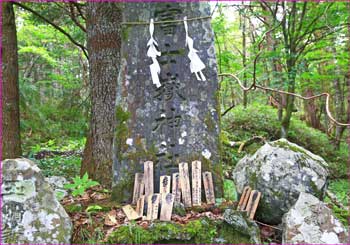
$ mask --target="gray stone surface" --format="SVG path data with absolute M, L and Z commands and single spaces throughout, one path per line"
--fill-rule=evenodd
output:
M 250 237 L 250 242 L 253 244 L 261 244 L 260 235 L 260 231 L 258 226 L 255 222 L 250 220 L 246 217 L 245 213 L 238 211 L 230 209 L 226 209 L 223 216 L 224 220 L 233 227 L 233 228 L 241 233 Z
M 114 198 L 121 200 L 127 200 L 131 198 L 134 173 L 143 171 L 143 162 L 147 160 L 155 161 L 155 191 L 158 192 L 159 175 L 178 172 L 178 163 L 184 161 L 189 163 L 196 159 L 202 161 L 202 171 L 213 171 L 216 193 L 219 198 L 222 194 L 222 185 L 220 157 L 219 122 L 218 84 L 216 59 L 214 45 L 214 37 L 209 18 L 193 21 L 188 21 L 188 35 L 194 39 L 194 48 L 198 50 L 198 54 L 206 67 L 203 71 L 207 81 L 197 81 L 196 76 L 190 70 L 190 61 L 188 57 L 188 49 L 185 45 L 185 30 L 183 22 L 162 24 L 155 23 L 153 36 L 158 43 L 161 56 L 157 58 L 161 68 L 160 79 L 162 86 L 158 89 L 152 82 L 149 65 L 153 62 L 147 55 L 147 43 L 150 38 L 149 25 L 123 25 L 122 35 L 123 39 L 122 52 L 122 67 L 117 90 L 117 110 L 116 114 L 118 122 L 115 138 L 114 183 Z M 198 17 L 210 15 L 209 3 L 202 2 L 170 3 L 135 3 L 125 4 L 124 15 L 124 22 L 134 21 L 149 22 L 152 17 L 156 21 Z
M 237 187 L 238 192 L 242 193 L 244 186 L 248 185 L 262 193 L 262 197 L 257 210 L 257 219 L 270 224 L 277 224 L 281 222 L 282 217 L 296 201 L 300 192 L 305 192 L 310 193 L 322 199 L 326 186 L 328 172 L 326 169 L 327 163 L 320 157 L 315 155 L 303 148 L 284 139 L 281 139 L 273 142 L 267 143 L 263 146 L 252 156 L 246 156 L 240 160 L 234 170 L 232 175 Z
M 334 244 L 345 243 L 349 244 L 347 231 L 337 218 L 333 215 L 331 210 L 326 205 L 313 195 L 301 192 L 296 204 L 283 216 L 283 244 Z
M 48 176 L 50 177 L 46 177 L 45 179 L 51 186 L 54 191 L 56 197 L 60 200 L 64 198 L 64 197 L 68 195 L 68 193 L 66 189 L 64 189 L 64 185 L 67 184 L 68 184 L 68 182 L 66 178 L 62 176 Z
M 50 186 L 45 180 L 40 170 L 32 161 L 22 158 L 20 159 L 10 159 L 2 161 L 2 180 L 1 187 L 2 209 L 2 244 L 9 243 L 34 244 L 65 244 L 70 243 L 72 228 L 72 224 L 70 219 L 64 209 L 57 200 L 53 191 Z

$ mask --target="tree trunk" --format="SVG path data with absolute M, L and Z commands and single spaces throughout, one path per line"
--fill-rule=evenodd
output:
M 318 109 L 317 105 L 315 104 L 315 100 L 305 100 L 304 102 L 306 118 L 306 121 L 308 125 L 316 129 L 320 129 L 321 127 L 320 120 L 319 116 Z M 309 88 L 308 87 L 304 93 L 306 97 L 309 97 L 314 96 L 313 90 Z
M 336 120 L 340 121 L 344 121 L 345 119 L 344 95 L 342 91 L 341 81 L 339 76 L 340 72 L 340 68 L 338 64 L 334 62 L 337 58 L 336 49 L 333 45 L 330 49 L 334 57 L 333 64 L 335 67 L 335 73 L 332 75 L 334 76 L 333 81 L 333 85 L 335 93 L 334 98 L 335 112 L 335 116 Z M 335 130 L 335 137 L 333 143 L 335 149 L 339 149 L 342 136 L 345 129 L 345 127 L 336 125 Z
M 242 32 L 242 63 L 244 71 L 243 72 L 243 84 L 246 88 L 247 86 L 247 75 L 245 69 L 247 64 L 246 63 L 246 57 L 247 59 L 246 50 L 246 18 L 243 13 L 240 17 L 241 18 Z M 245 109 L 247 105 L 247 91 L 243 91 L 243 105 Z
M 3 134 L 1 139 L 3 143 L 2 148 L 2 159 L 21 157 L 20 131 L 19 96 L 18 69 L 17 37 L 16 32 L 15 18 L 13 4 L 9 2 L 3 2 L 2 5 L 3 28 L 2 39 L 2 79 L 3 83 L 2 92 L 3 96 L 2 118 Z
M 281 123 L 281 138 L 287 138 L 290 124 L 291 117 L 294 110 L 294 103 L 295 97 L 290 95 L 287 95 L 286 102 L 286 111 Z M 296 80 L 295 62 L 292 60 L 287 60 L 288 80 L 288 92 L 293 93 L 295 92 L 295 78 Z M 290 53 L 294 54 L 294 51 Z
M 88 170 L 89 174 L 94 176 L 94 179 L 98 181 L 106 187 L 110 187 L 112 183 L 113 141 L 113 137 L 115 132 L 115 110 L 116 88 L 120 62 L 121 32 L 121 27 L 122 15 L 120 3 L 113 3 L 107 2 L 101 3 L 89 2 L 87 8 L 87 41 L 89 58 L 90 83 L 92 104 L 90 126 L 91 138 L 91 150 L 92 154 L 91 161 L 84 161 L 82 168 Z M 85 156 L 88 156 L 89 151 L 87 148 Z M 93 167 L 85 166 L 86 164 L 91 164 Z
M 347 123 L 350 124 L 350 59 L 349 57 L 348 64 L 348 71 L 346 76 L 347 94 Z M 348 56 L 350 53 L 350 24 L 348 24 L 347 27 L 347 46 Z M 348 129 L 347 136 L 348 152 L 350 152 L 350 126 L 348 126 L 347 129 Z M 350 157 L 348 157 L 347 164 L 347 175 L 349 181 L 350 179 Z M 350 2 L 347 3 L 348 13 L 350 12 Z M 348 15 L 348 23 L 350 23 L 350 15 Z M 348 201 L 350 201 L 349 199 L 348 197 Z

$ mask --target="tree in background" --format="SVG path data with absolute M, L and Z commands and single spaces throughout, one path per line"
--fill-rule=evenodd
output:
M 89 58 L 91 102 L 92 102 L 90 125 L 90 135 L 91 139 L 86 140 L 92 145 L 86 147 L 92 151 L 85 151 L 85 158 L 89 157 L 89 152 L 91 152 L 90 161 L 83 161 L 82 169 L 86 169 L 91 177 L 98 181 L 105 186 L 111 186 L 112 182 L 113 144 L 115 129 L 115 111 L 116 89 L 120 61 L 121 31 L 122 11 L 119 3 L 97 3 L 89 2 L 87 5 L 87 39 Z
M 2 149 L 2 159 L 21 157 L 20 127 L 19 97 L 18 70 L 17 36 L 14 11 L 12 2 L 3 2 L 2 5 L 3 30 L 2 39 L 2 75 L 3 87 L 2 96 L 3 94 L 2 103 L 2 124 L 3 128 Z

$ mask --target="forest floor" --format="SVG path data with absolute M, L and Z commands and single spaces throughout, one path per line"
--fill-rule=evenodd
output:
M 175 223 L 182 224 L 205 216 L 221 220 L 223 208 L 228 207 L 235 207 L 237 200 L 237 194 L 233 182 L 228 177 L 239 160 L 247 154 L 252 154 L 264 144 L 258 141 L 245 147 L 240 153 L 237 147 L 232 147 L 226 142 L 235 141 L 245 141 L 256 136 L 262 137 L 267 141 L 278 139 L 279 124 L 275 118 L 276 111 L 266 106 L 253 105 L 245 109 L 237 107 L 223 118 L 222 127 L 222 137 L 224 148 L 223 158 L 225 179 L 224 184 L 224 199 L 221 204 L 222 209 L 209 208 L 204 206 L 201 210 L 188 210 L 183 216 L 173 215 L 172 219 Z M 110 192 L 98 185 L 90 188 L 84 187 L 81 195 L 73 196 L 71 190 L 68 196 L 60 201 L 72 219 L 74 226 L 73 243 L 102 243 L 107 241 L 110 234 L 124 224 L 136 224 L 145 229 L 150 225 L 150 221 L 129 221 L 121 209 L 121 204 L 110 202 Z M 340 208 L 331 198 L 326 197 L 325 201 L 342 223 L 348 228 L 349 206 L 349 182 L 346 178 L 346 162 L 348 155 L 346 145 L 342 144 L 339 150 L 335 150 L 329 142 L 328 136 L 320 131 L 310 128 L 302 121 L 295 117 L 292 121 L 289 140 L 302 146 L 316 154 L 321 156 L 328 162 L 330 174 L 328 190 L 334 194 L 338 202 L 347 208 Z M 25 157 L 29 158 L 35 161 L 45 176 L 62 176 L 72 183 L 84 180 L 79 176 L 84 139 L 69 139 L 63 144 L 59 144 L 53 140 L 40 144 L 31 145 L 27 144 Z M 265 225 L 259 224 L 262 241 L 280 243 L 280 236 L 278 230 Z

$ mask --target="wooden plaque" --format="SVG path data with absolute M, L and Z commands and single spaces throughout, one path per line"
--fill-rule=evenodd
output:
M 146 161 L 144 164 L 144 178 L 145 192 L 145 196 L 149 197 L 148 196 L 154 193 L 153 175 L 153 162 L 151 161 Z
M 136 204 L 140 196 L 143 195 L 144 189 L 144 185 L 143 180 L 144 174 L 140 173 L 136 173 L 135 176 L 134 186 L 133 197 L 132 204 Z
M 164 175 L 166 176 L 160 176 L 160 194 L 163 194 L 170 193 L 170 186 L 171 180 L 171 176 Z
M 254 191 L 251 191 L 248 203 L 246 209 L 247 212 L 250 219 L 252 219 L 254 218 L 259 201 L 260 201 L 261 193 L 256 190 L 252 190 Z
M 192 202 L 193 206 L 200 206 L 201 204 L 201 162 L 199 161 L 193 161 L 192 164 Z
M 145 197 L 143 194 L 137 201 L 136 211 L 138 214 L 138 215 L 142 217 L 144 212 L 144 207 Z
M 250 194 L 252 190 L 250 187 L 247 187 L 244 197 L 243 198 L 243 193 L 242 196 L 243 199 L 242 204 L 240 208 L 241 211 L 245 211 L 247 207 L 250 195 Z
M 213 184 L 212 173 L 210 172 L 204 172 L 203 175 L 203 181 L 205 192 L 205 193 L 207 204 L 215 204 L 215 197 Z
M 174 200 L 174 194 L 170 193 L 168 193 L 162 195 L 162 203 L 161 207 L 160 220 L 165 221 L 170 221 L 171 219 L 172 212 Z
M 188 164 L 186 163 L 180 163 L 179 166 L 179 171 L 180 183 L 182 195 L 182 199 L 185 207 L 190 207 L 192 206 L 191 199 L 191 193 L 189 177 Z
M 174 203 L 180 203 L 181 201 L 181 191 L 180 184 L 179 173 L 173 173 L 172 178 L 172 192 L 174 195 Z
M 140 218 L 142 216 L 139 216 L 137 212 L 133 209 L 131 205 L 125 205 L 127 206 L 123 206 L 122 209 L 126 215 L 129 220 L 135 220 Z
M 160 198 L 160 194 L 151 194 L 153 195 L 149 195 L 148 198 L 147 205 L 148 205 L 147 209 L 147 213 L 146 220 L 155 220 L 158 218 L 158 214 Z
M 237 209 L 238 210 L 243 211 L 245 209 L 247 202 L 246 196 L 248 195 L 249 196 L 251 189 L 249 186 L 245 186 L 247 187 L 244 187 L 243 191 L 238 204 Z

